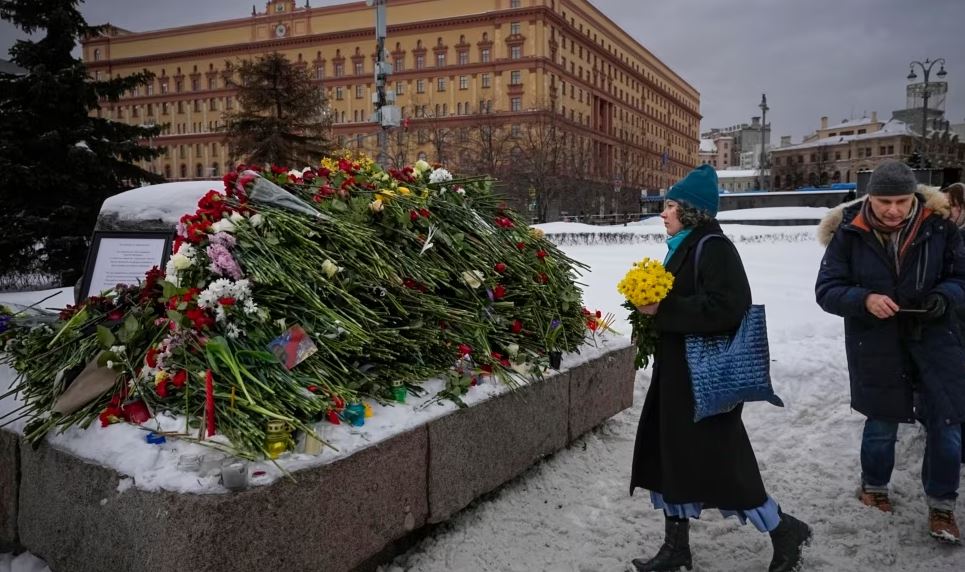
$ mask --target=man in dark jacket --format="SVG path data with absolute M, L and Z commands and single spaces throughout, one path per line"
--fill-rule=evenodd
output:
M 939 193 L 921 194 L 911 169 L 898 162 L 885 162 L 874 171 L 869 183 L 869 198 L 834 210 L 821 225 L 829 240 L 816 283 L 816 300 L 825 311 L 845 317 L 845 337 L 853 408 L 867 416 L 861 447 L 862 486 L 858 497 L 864 504 L 891 513 L 888 485 L 895 462 L 895 445 L 899 423 L 921 421 L 928 432 L 921 476 L 928 504 L 930 534 L 940 541 L 958 543 L 961 537 L 954 515 L 958 489 L 962 423 L 965 419 L 965 347 L 953 322 L 953 309 L 965 303 L 965 249 L 956 227 L 935 210 L 942 201 Z

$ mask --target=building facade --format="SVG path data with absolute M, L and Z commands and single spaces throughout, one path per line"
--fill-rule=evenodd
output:
M 919 136 L 911 126 L 897 119 L 884 122 L 878 120 L 876 112 L 870 116 L 829 125 L 827 116 L 820 119 L 820 128 L 805 138 L 803 144 L 785 145 L 782 137 L 782 146 L 772 149 L 770 163 L 773 170 L 773 189 L 790 189 L 806 186 L 818 187 L 840 182 L 857 183 L 859 171 L 872 170 L 884 160 L 908 161 L 919 145 Z M 933 164 L 960 168 L 965 162 L 965 146 L 954 132 L 946 131 L 931 133 L 927 141 L 928 158 Z
M 404 118 L 402 127 L 390 130 L 390 153 L 403 163 L 422 158 L 455 166 L 468 150 L 461 146 L 481 123 L 505 125 L 510 137 L 522 137 L 527 125 L 538 120 L 559 126 L 560 138 L 586 158 L 586 178 L 612 189 L 648 190 L 666 188 L 698 163 L 699 93 L 599 10 L 586 0 L 480 0 L 472 3 L 443 0 L 395 0 L 389 4 L 387 52 L 394 69 L 388 81 Z M 227 85 L 228 64 L 277 51 L 307 69 L 328 95 L 334 121 L 333 136 L 344 146 L 375 153 L 378 126 L 372 121 L 375 53 L 373 10 L 361 2 L 324 7 L 298 6 L 294 0 L 269 0 L 263 10 L 242 18 L 155 31 L 136 33 L 113 28 L 106 34 L 83 41 L 83 57 L 93 77 L 121 76 L 145 69 L 155 73 L 154 82 L 114 104 L 105 102 L 100 113 L 117 121 L 164 124 L 164 135 L 150 142 L 165 153 L 146 167 L 172 180 L 217 177 L 236 164 L 223 141 L 223 112 L 237 108 L 236 94 Z
M 737 168 L 748 169 L 759 168 L 760 162 L 762 141 L 766 142 L 766 146 L 770 148 L 771 127 L 769 122 L 766 127 L 761 124 L 761 118 L 756 116 L 751 118 L 751 124 L 743 123 L 724 128 L 713 128 L 701 134 L 701 138 L 715 142 L 718 152 L 716 168 L 721 169 Z

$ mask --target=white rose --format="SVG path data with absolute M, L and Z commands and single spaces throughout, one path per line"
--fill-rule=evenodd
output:
M 322 269 L 325 274 L 328 278 L 332 278 L 340 269 L 332 260 L 328 259 L 322 263 Z
M 231 233 L 235 232 L 236 228 L 234 224 L 230 220 L 226 219 L 222 219 L 212 224 L 211 229 L 212 233 L 216 233 L 221 232 Z
M 260 226 L 263 222 L 263 216 L 260 214 L 253 214 L 249 219 L 249 223 L 253 226 L 251 227 L 256 227 Z
M 244 217 L 238 212 L 232 212 L 230 216 L 230 220 L 234 223 L 238 223 L 244 220 Z
M 453 178 L 451 174 L 448 170 L 441 168 L 434 170 L 430 175 L 429 179 L 431 183 L 438 183 L 442 182 L 451 181 Z
M 462 274 L 462 281 L 469 286 L 474 289 L 479 288 L 482 284 L 483 276 L 482 272 L 478 271 L 464 271 Z
M 509 356 L 514 357 L 518 354 L 519 350 L 519 345 L 514 343 L 506 346 L 506 351 Z
M 193 263 L 192 259 L 188 257 L 181 253 L 177 253 L 171 257 L 171 261 L 175 270 L 178 271 L 184 270 L 191 267 Z
M 369 209 L 374 213 L 383 211 L 384 207 L 383 203 L 380 199 L 376 199 L 369 204 Z
M 414 170 L 420 173 L 420 174 L 430 169 L 431 167 L 426 161 L 422 160 L 418 160 L 413 166 Z

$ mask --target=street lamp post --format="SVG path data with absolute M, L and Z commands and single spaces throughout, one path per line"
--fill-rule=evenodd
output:
M 936 75 L 939 79 L 944 78 L 947 74 L 944 68 L 945 58 L 939 58 L 933 61 L 926 58 L 924 63 L 917 61 L 911 62 L 909 75 L 906 77 L 910 81 L 917 79 L 915 72 L 915 65 L 917 65 L 923 70 L 923 86 L 922 91 L 923 105 L 919 155 L 920 161 L 920 166 L 924 167 L 926 163 L 926 130 L 928 103 L 929 97 L 929 77 L 931 70 L 935 64 L 940 64 L 940 69 Z
M 766 152 L 766 114 L 769 109 L 766 99 L 766 94 L 762 94 L 762 99 L 759 107 L 762 112 L 761 135 L 761 150 L 760 167 L 761 171 L 760 178 L 760 190 L 766 190 L 765 185 Z

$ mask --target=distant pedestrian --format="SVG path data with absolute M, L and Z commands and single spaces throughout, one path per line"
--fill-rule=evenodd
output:
M 655 352 L 653 376 L 643 408 L 636 439 L 631 478 L 631 495 L 636 486 L 649 490 L 653 508 L 662 509 L 665 516 L 665 542 L 654 557 L 648 560 L 635 558 L 632 563 L 637 571 L 659 571 L 693 567 L 689 540 L 689 518 L 699 518 L 703 508 L 717 508 L 726 516 L 737 516 L 742 523 L 749 521 L 760 531 L 770 533 L 774 550 L 769 572 L 784 572 L 800 568 L 802 547 L 812 537 L 809 526 L 782 511 L 778 504 L 766 493 L 754 452 L 741 419 L 742 404 L 730 411 L 694 422 L 694 402 L 685 346 L 685 334 L 722 334 L 735 332 L 751 304 L 751 290 L 738 252 L 725 238 L 705 241 L 697 269 L 695 246 L 704 236 L 724 234 L 715 217 L 719 207 L 718 179 L 713 168 L 705 164 L 691 172 L 668 191 L 662 216 L 669 239 L 665 266 L 674 276 L 674 285 L 665 300 L 638 310 L 653 315 L 659 338 Z M 699 278 L 699 290 L 695 285 L 695 272 Z
M 941 194 L 918 187 L 913 172 L 904 164 L 892 161 L 881 164 L 869 178 L 869 196 L 859 203 L 837 207 L 828 213 L 819 227 L 820 238 L 827 247 L 816 282 L 816 300 L 825 311 L 844 317 L 845 339 L 853 408 L 866 416 L 861 446 L 861 486 L 857 495 L 863 504 L 890 513 L 893 509 L 888 487 L 895 462 L 895 446 L 899 423 L 923 422 L 927 433 L 921 477 L 929 509 L 929 531 L 938 541 L 960 543 L 960 533 L 954 514 L 960 480 L 961 424 L 965 419 L 965 348 L 956 327 L 953 309 L 965 304 L 965 251 L 958 228 L 944 217 L 949 215 L 948 203 Z

